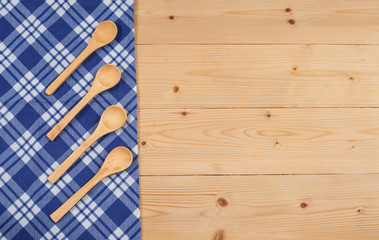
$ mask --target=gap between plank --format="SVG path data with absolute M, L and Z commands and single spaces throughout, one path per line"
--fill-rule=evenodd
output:
M 185 108 L 187 107 L 179 108 L 178 107 L 172 108 L 147 108 L 139 107 L 139 110 L 180 110 L 184 109 L 191 110 L 196 110 L 207 109 L 211 110 L 216 109 L 214 110 L 225 109 L 375 109 L 379 108 L 379 106 L 377 107 L 214 107 L 194 108 Z
M 327 175 L 325 176 L 334 175 L 378 175 L 379 173 L 367 173 L 361 172 L 363 173 L 319 173 L 299 174 L 176 174 L 162 175 L 140 174 L 140 177 L 183 177 L 192 177 L 203 176 L 207 177 L 222 176 L 320 176 Z
M 209 46 L 207 45 L 214 46 L 218 46 L 216 45 L 223 46 L 234 46 L 232 45 L 239 46 L 255 46 L 253 45 L 262 46 L 266 46 L 264 45 L 271 46 L 301 46 L 305 45 L 314 46 L 375 46 L 379 45 L 379 44 L 371 44 L 359 43 L 341 44 L 337 43 L 333 44 L 327 44 L 307 43 L 189 43 L 185 44 L 181 43 L 177 44 L 164 44 L 160 43 L 156 44 L 140 43 L 141 44 L 136 43 L 135 46 L 171 46 L 169 45 L 176 46 Z

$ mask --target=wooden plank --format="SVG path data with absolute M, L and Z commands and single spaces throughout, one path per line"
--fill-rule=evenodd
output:
M 191 1 L 185 0 L 138 0 L 135 4 L 136 38 L 137 44 L 235 44 L 276 43 L 297 44 L 301 43 L 326 44 L 379 44 L 379 9 L 377 0 L 317 0 L 283 0 L 277 1 L 255 0 L 195 0 Z
M 298 175 L 276 176 L 187 176 L 141 177 L 141 193 L 143 233 L 143 239 L 214 239 L 309 239 L 376 239 L 379 234 L 379 195 L 378 190 L 379 174 L 364 174 L 362 175 Z
M 307 45 L 301 46 L 275 45 L 207 46 L 145 46 L 137 46 L 137 67 L 139 95 L 139 108 L 224 108 L 247 107 L 379 107 L 379 46 L 363 45 Z
M 298 109 L 198 109 L 176 110 L 172 109 L 152 110 L 143 110 L 139 112 L 139 130 L 140 174 L 145 175 L 177 175 L 200 174 L 288 174 L 321 173 L 379 173 L 379 108 L 356 108 L 350 109 L 336 108 L 300 108 Z

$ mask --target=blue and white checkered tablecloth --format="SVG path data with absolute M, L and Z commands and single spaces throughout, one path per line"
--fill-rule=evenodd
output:
M 137 113 L 134 44 L 133 0 L 45 0 L 1 0 L 0 9 L 0 239 L 140 239 L 141 235 L 140 225 L 137 132 L 136 123 Z M 56 225 L 48 216 L 90 179 L 99 169 L 108 153 L 117 146 L 127 146 L 134 154 L 134 162 L 128 170 L 105 179 L 97 185 L 67 214 Z M 109 106 L 116 104 L 123 106 L 128 111 L 128 120 L 124 127 L 102 138 L 91 147 L 56 184 L 52 185 L 46 181 L 47 176 L 75 150 L 94 130 L 103 111 Z M 122 76 L 120 83 L 114 88 L 99 95 L 85 107 L 52 143 L 45 135 L 81 98 L 88 91 L 99 68 L 109 62 L 121 68 Z M 44 91 L 47 87 L 87 45 L 96 26 L 103 20 L 113 20 L 118 28 L 118 35 L 112 43 L 98 50 L 83 63 L 52 96 L 47 96 Z

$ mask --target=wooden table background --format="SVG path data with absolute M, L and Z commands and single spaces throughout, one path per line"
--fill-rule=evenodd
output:
M 139 137 L 142 220 L 143 239 L 210 239 L 215 240 L 238 239 L 379 239 L 379 5 L 379 0 L 276 0 L 135 0 L 137 70 L 139 102 Z

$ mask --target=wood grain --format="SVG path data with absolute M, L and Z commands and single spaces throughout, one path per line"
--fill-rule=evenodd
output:
M 177 176 L 155 177 L 141 177 L 141 196 L 143 224 L 143 239 L 210 239 L 214 240 L 229 239 L 376 239 L 379 234 L 378 224 L 379 204 L 378 186 L 379 174 L 364 174 L 363 175 L 283 176 L 197 176 L 193 177 Z
M 140 163 L 142 175 L 234 174 L 295 174 L 324 173 L 379 173 L 379 127 L 378 123 L 379 109 L 375 108 L 364 108 L 350 109 L 338 108 L 290 109 L 195 109 L 177 110 L 171 109 L 149 110 L 143 110 L 139 112 Z
M 224 46 L 217 45 L 207 46 L 202 45 L 186 46 L 142 46 L 137 47 L 138 88 L 139 92 L 139 108 L 234 108 L 257 107 L 379 107 L 379 46 L 365 45 L 361 46 L 353 45 L 298 45 L 294 46 L 282 45 Z
M 276 1 L 258 0 L 139 0 L 135 2 L 137 68 L 139 116 L 138 125 L 141 186 L 141 202 L 143 239 L 204 239 L 219 240 L 242 239 L 378 239 L 379 209 L 378 179 L 379 175 L 379 44 L 379 6 L 377 0 L 280 0 Z
M 377 0 L 333 0 L 282 0 L 276 1 L 256 0 L 139 0 L 135 3 L 136 39 L 138 44 L 254 44 L 258 43 L 267 44 L 279 43 L 294 44 L 312 43 L 317 44 L 379 44 L 379 9 Z

